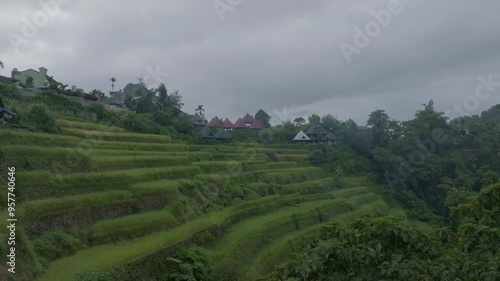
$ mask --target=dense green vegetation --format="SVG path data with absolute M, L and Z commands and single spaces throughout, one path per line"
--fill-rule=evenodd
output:
M 419 226 L 399 221 L 394 217 L 370 216 L 356 219 L 346 224 L 330 224 L 324 227 L 318 237 L 299 253 L 285 266 L 272 275 L 268 280 L 333 280 L 391 280 L 486 280 L 491 281 L 500 279 L 500 227 L 499 207 L 500 193 L 500 183 L 481 190 L 478 198 L 452 209 L 459 222 L 457 233 L 445 228 Z
M 337 144 L 294 144 L 290 141 L 298 131 L 308 128 L 305 117 L 270 127 L 268 114 L 260 110 L 257 118 L 268 128 L 260 132 L 235 132 L 233 142 L 224 144 L 200 142 L 191 123 L 181 111 L 182 101 L 178 92 L 168 93 L 164 85 L 155 90 L 142 87 L 142 99 L 126 99 L 130 109 L 119 112 L 107 111 L 100 102 L 87 107 L 63 96 L 56 90 L 25 97 L 12 86 L 0 84 L 0 94 L 17 114 L 11 123 L 0 128 L 0 169 L 15 165 L 19 251 L 19 263 L 15 280 L 103 280 L 255 280 L 262 277 L 277 280 L 327 280 L 326 275 L 342 280 L 442 280 L 453 277 L 458 280 L 496 280 L 498 276 L 500 233 L 498 227 L 499 186 L 500 167 L 499 146 L 500 104 L 478 116 L 457 118 L 451 121 L 434 109 L 432 102 L 416 113 L 413 120 L 402 122 L 392 120 L 380 109 L 369 115 L 369 129 L 361 129 L 351 120 L 343 122 L 330 115 L 309 117 L 309 122 L 317 122 L 340 139 Z M 5 220 L 6 194 L 1 192 L 1 219 Z M 5 229 L 0 232 L 1 241 L 8 237 Z M 0 248 L 3 258 L 7 250 L 3 242 Z M 96 120 L 89 122 L 88 114 L 95 114 Z M 160 107 L 151 106 L 157 97 Z M 0 184 L 5 186 L 5 178 L 1 177 Z

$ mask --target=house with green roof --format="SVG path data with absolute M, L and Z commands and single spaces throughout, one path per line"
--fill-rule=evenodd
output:
M 230 133 L 225 129 L 221 127 L 221 128 L 217 129 L 219 130 L 214 134 L 215 139 L 219 140 L 223 140 L 227 141 L 231 139 L 232 137 Z
M 295 136 L 293 140 L 297 142 L 320 142 L 333 143 L 337 143 L 339 139 L 331 132 L 329 132 L 322 127 L 319 123 L 312 123 L 310 127 L 305 133 L 301 131 Z
M 305 133 L 312 141 L 323 141 L 328 134 L 328 130 L 327 132 L 319 123 L 313 123 L 311 126 Z
M 201 139 L 214 139 L 215 137 L 211 129 L 207 126 L 206 126 L 200 131 L 199 135 Z

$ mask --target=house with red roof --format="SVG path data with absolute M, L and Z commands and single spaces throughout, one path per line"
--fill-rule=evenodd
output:
M 222 125 L 222 129 L 223 128 L 227 130 L 260 130 L 264 129 L 263 125 L 251 115 L 248 112 L 244 117 L 240 118 L 239 117 L 235 123 L 233 123 L 227 118 L 223 121 L 216 116 L 209 122 L 207 126 L 210 128 L 213 128 Z
M 227 118 L 226 118 L 223 123 L 222 126 L 224 128 L 230 130 L 234 128 L 234 124 Z
M 212 119 L 208 124 L 207 126 L 210 128 L 213 128 L 219 125 L 220 125 L 221 121 L 217 116 L 213 118 Z

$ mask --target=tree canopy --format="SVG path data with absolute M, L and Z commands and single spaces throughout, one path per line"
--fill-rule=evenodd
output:
M 324 226 L 318 237 L 300 252 L 294 255 L 291 261 L 276 271 L 268 280 L 417 280 L 481 280 L 494 281 L 500 278 L 499 266 L 500 262 L 500 219 L 498 215 L 500 203 L 500 182 L 483 190 L 476 199 L 452 209 L 460 221 L 457 234 L 445 228 L 421 226 L 378 214 L 359 218 L 345 224 L 335 223 Z
M 260 122 L 265 128 L 267 128 L 271 127 L 270 123 L 269 123 L 271 118 L 264 110 L 260 109 L 258 109 L 260 110 L 256 113 L 254 118 Z

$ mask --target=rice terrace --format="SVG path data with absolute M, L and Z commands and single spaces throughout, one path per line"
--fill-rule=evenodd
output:
M 500 277 L 500 53 L 497 47 L 500 36 L 499 3 L 441 2 L 398 0 L 376 1 L 223 1 L 80 1 L 46 0 L 35 3 L 12 2 L 1 7 L 0 85 L 0 281 L 407 281 L 499 281 Z

